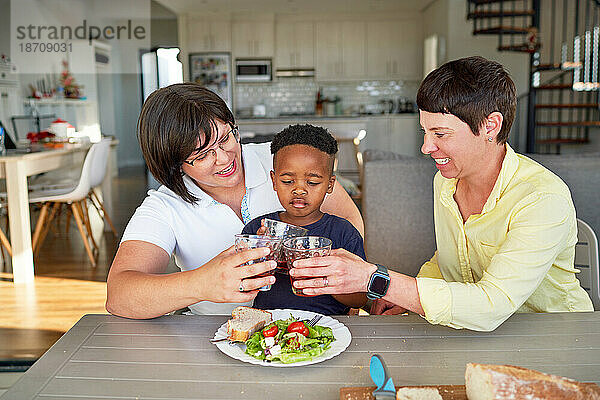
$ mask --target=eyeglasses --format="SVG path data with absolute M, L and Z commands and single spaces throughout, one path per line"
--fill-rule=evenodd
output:
M 238 126 L 232 126 L 232 129 L 219 140 L 213 148 L 204 151 L 199 153 L 200 148 L 196 149 L 192 154 L 197 153 L 197 154 L 193 159 L 184 161 L 187 165 L 193 166 L 196 161 L 203 164 L 212 164 L 216 159 L 216 149 L 217 147 L 225 151 L 231 150 L 233 148 L 234 144 L 239 142 L 240 137 L 239 133 Z

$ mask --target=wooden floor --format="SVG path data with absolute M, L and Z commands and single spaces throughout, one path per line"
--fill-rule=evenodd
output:
M 90 212 L 95 237 L 100 247 L 97 267 L 92 267 L 86 255 L 82 240 L 72 218 L 68 235 L 65 228 L 66 222 L 64 217 L 58 230 L 49 233 L 38 256 L 35 260 L 35 281 L 33 285 L 13 285 L 11 273 L 0 272 L 0 360 L 27 359 L 36 359 L 42 354 L 84 314 L 93 313 L 106 313 L 104 306 L 106 295 L 106 277 L 120 239 L 114 237 L 111 232 L 103 232 L 100 219 L 92 208 Z M 143 168 L 128 168 L 120 171 L 119 177 L 113 180 L 113 213 L 112 218 L 118 233 L 122 233 L 129 218 L 146 194 L 146 181 Z M 4 268 L 0 262 L 0 271 Z

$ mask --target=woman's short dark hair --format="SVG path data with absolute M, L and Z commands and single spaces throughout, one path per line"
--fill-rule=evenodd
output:
M 507 71 L 498 63 L 478 56 L 474 56 L 448 62 L 428 74 L 421 84 L 417 94 L 417 104 L 420 110 L 433 113 L 448 113 L 454 115 L 467 124 L 475 136 L 479 135 L 479 130 L 488 116 L 493 112 L 500 112 L 503 116 L 503 122 L 502 127 L 496 138 L 497 143 L 503 144 L 507 142 L 511 127 L 515 116 L 516 104 L 516 93 L 515 86 Z
M 208 147 L 211 142 L 211 133 L 217 131 L 215 120 L 219 120 L 226 124 L 235 125 L 234 116 L 224 101 L 215 93 L 195 83 L 178 83 L 156 90 L 144 102 L 138 121 L 138 137 L 144 159 L 152 175 L 161 183 L 188 202 L 193 203 L 198 199 L 185 188 L 181 165 L 198 147 L 198 141 L 201 149 Z

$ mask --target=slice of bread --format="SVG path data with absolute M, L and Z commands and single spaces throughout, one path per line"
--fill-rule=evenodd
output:
M 233 318 L 227 321 L 227 332 L 231 341 L 245 341 L 258 330 L 264 327 L 267 323 L 271 322 L 272 316 L 270 312 L 250 307 L 242 306 L 238 306 L 232 312 Z
M 397 390 L 396 400 L 443 400 L 437 388 L 433 387 L 403 387 Z
M 600 400 L 600 389 L 597 385 L 581 383 L 571 379 L 552 375 L 520 367 L 507 365 L 490 365 L 469 363 L 466 368 L 465 375 L 467 399 L 472 400 L 515 399 L 525 399 L 532 400 L 553 399 L 592 400 L 596 399 Z

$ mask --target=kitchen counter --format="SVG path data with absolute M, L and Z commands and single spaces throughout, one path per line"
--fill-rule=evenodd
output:
M 417 156 L 422 139 L 418 120 L 420 116 L 416 113 L 400 113 L 398 114 L 377 114 L 326 116 L 308 115 L 282 116 L 274 118 L 241 118 L 237 120 L 242 137 L 250 137 L 265 135 L 273 135 L 292 124 L 311 124 L 327 128 L 336 138 L 356 138 L 362 129 L 367 133 L 362 139 L 359 147 L 361 151 L 372 149 L 392 151 L 406 155 Z M 340 168 L 345 169 L 355 164 L 353 150 L 340 148 L 340 160 Z

